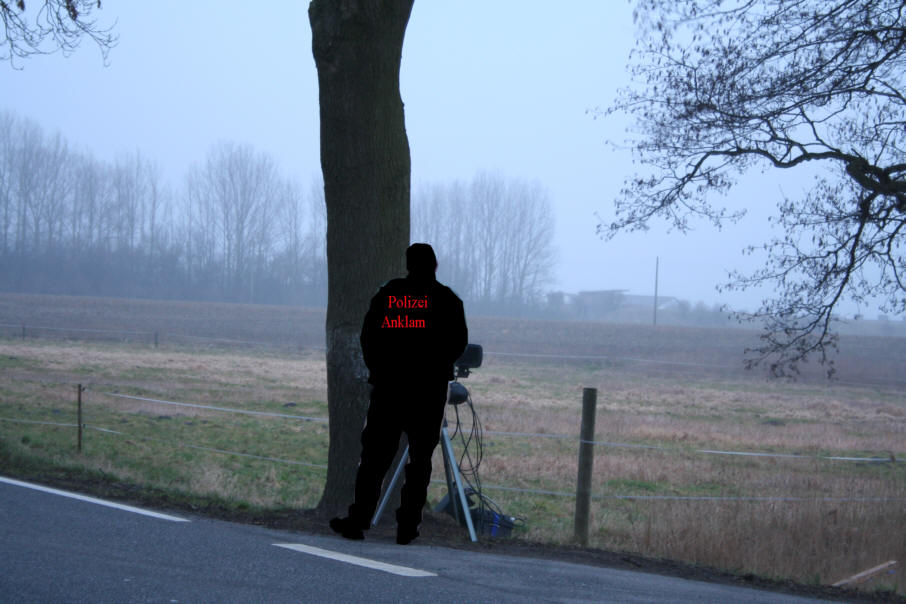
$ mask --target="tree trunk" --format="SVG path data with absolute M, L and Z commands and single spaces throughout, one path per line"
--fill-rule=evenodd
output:
M 327 480 L 318 508 L 329 513 L 340 512 L 351 502 L 360 448 L 359 438 L 367 409 L 370 389 L 358 337 L 370 299 L 382 282 L 404 273 L 404 256 L 409 240 L 410 155 L 399 88 L 399 74 L 404 35 L 414 0 L 312 0 L 309 9 L 313 51 L 319 82 L 321 157 L 327 215 L 328 303 L 326 320 L 329 441 Z

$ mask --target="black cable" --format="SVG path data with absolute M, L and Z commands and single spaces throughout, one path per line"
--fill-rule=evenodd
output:
M 464 431 L 459 411 L 459 405 L 454 406 L 457 422 L 453 433 L 452 440 L 458 435 L 463 446 L 463 450 L 458 463 L 461 476 L 468 487 L 464 490 L 468 502 L 470 494 L 477 498 L 477 507 L 478 529 L 483 532 L 486 528 L 485 523 L 495 516 L 484 513 L 487 509 L 499 519 L 510 518 L 514 526 L 525 526 L 525 519 L 505 515 L 498 504 L 482 492 L 480 476 L 478 471 L 483 458 L 484 451 L 483 438 L 483 428 L 469 392 L 467 399 L 468 407 L 471 413 L 471 426 L 467 437 Z M 475 448 L 474 460 L 470 449 Z M 471 509 L 467 512 L 471 514 Z

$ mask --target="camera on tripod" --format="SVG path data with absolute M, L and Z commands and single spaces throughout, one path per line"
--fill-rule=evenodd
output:
M 513 529 L 522 520 L 503 514 L 497 505 L 482 493 L 477 471 L 481 458 L 481 426 L 470 400 L 470 393 L 458 380 L 469 376 L 471 370 L 481 366 L 483 358 L 482 345 L 468 344 L 460 357 L 455 363 L 454 381 L 449 382 L 448 401 L 456 410 L 457 424 L 453 436 L 459 435 L 463 442 L 464 451 L 457 463 L 445 417 L 442 424 L 440 441 L 447 487 L 447 493 L 436 507 L 435 511 L 448 513 L 467 528 L 472 541 L 478 541 L 476 532 L 493 537 L 505 537 L 510 535 Z M 408 449 L 407 445 L 373 518 L 372 525 L 376 525 L 402 472 L 407 459 Z M 462 433 L 459 419 L 460 407 L 465 402 L 466 412 L 472 414 L 472 431 L 467 437 Z M 473 463 L 468 451 L 470 442 L 478 447 L 477 456 Z M 470 460 L 466 468 L 462 468 L 463 460 Z M 473 477 L 471 483 L 467 476 Z
M 456 376 L 464 378 L 470 376 L 470 369 L 481 367 L 483 356 L 483 349 L 481 345 L 469 343 L 458 360 L 454 364 L 456 368 Z
M 454 405 L 458 405 L 467 401 L 469 396 L 468 390 L 456 380 L 460 378 L 467 378 L 470 374 L 470 370 L 481 366 L 483 355 L 483 350 L 481 345 L 468 343 L 463 353 L 455 363 L 455 376 L 454 381 L 450 382 L 450 386 L 448 398 L 448 403 Z

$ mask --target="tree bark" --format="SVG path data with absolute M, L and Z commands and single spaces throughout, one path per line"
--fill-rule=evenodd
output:
M 327 480 L 318 508 L 329 513 L 340 512 L 351 502 L 360 448 L 359 438 L 367 409 L 370 389 L 359 343 L 360 328 L 371 297 L 382 282 L 404 273 L 404 255 L 409 239 L 410 154 L 399 87 L 399 75 L 404 35 L 414 0 L 312 0 L 309 9 L 313 52 L 318 74 L 320 111 L 321 160 L 327 215 L 328 302 L 326 324 L 329 437 Z

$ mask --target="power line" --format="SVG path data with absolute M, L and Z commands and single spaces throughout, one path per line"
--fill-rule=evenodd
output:
M 293 419 L 299 419 L 310 422 L 327 423 L 328 419 L 326 418 L 257 411 L 239 409 L 170 401 L 149 398 L 108 392 L 98 392 L 101 394 L 117 398 L 128 399 L 165 405 L 177 406 L 243 414 L 257 416 L 275 417 Z
M 575 440 L 581 443 L 585 443 L 612 448 L 635 448 L 680 453 L 691 453 L 717 455 L 743 456 L 773 458 L 818 459 L 837 461 L 870 462 L 906 462 L 905 458 L 892 455 L 885 457 L 860 457 L 809 455 L 803 454 L 762 452 L 713 450 L 709 449 L 697 449 L 687 450 L 656 445 L 602 441 L 585 441 L 575 435 L 540 433 L 493 431 L 485 430 L 483 434 L 504 436 L 548 438 L 553 439 Z

